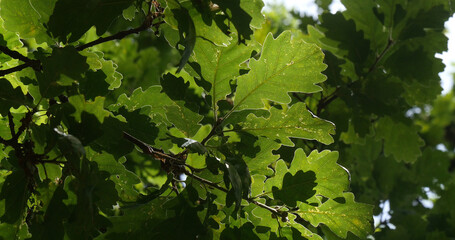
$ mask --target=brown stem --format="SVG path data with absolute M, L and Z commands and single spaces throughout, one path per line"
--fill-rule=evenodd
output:
M 91 42 L 82 45 L 75 48 L 79 51 L 81 51 L 87 48 L 106 42 L 114 40 L 120 40 L 129 35 L 133 34 L 137 34 L 141 32 L 146 30 L 152 26 L 158 26 L 163 23 L 165 22 L 163 21 L 153 24 L 152 25 L 152 20 L 146 20 L 142 25 L 136 28 L 124 31 L 119 32 L 111 36 L 107 37 L 101 37 Z
M 373 71 L 375 71 L 374 70 L 379 62 L 384 56 L 388 51 L 394 44 L 395 42 L 391 39 L 389 39 L 388 42 L 387 46 L 384 49 L 380 54 L 380 55 L 376 57 L 375 61 L 369 69 L 367 73 L 365 74 L 367 75 Z
M 276 209 L 269 206 L 265 204 L 255 201 L 249 201 L 252 203 L 258 206 L 268 210 L 269 211 L 276 215 L 281 216 L 282 216 L 282 213 Z
M 154 148 L 145 143 L 129 134 L 123 131 L 124 138 L 130 141 L 140 148 L 141 148 L 144 153 L 151 155 L 159 159 L 162 158 L 169 160 L 178 164 L 185 165 L 185 159 L 179 159 L 173 156 L 160 152 L 160 150 Z M 181 173 L 185 174 L 190 177 L 204 184 L 205 184 L 224 192 L 228 194 L 229 190 L 217 184 L 193 174 L 193 173 L 182 167 Z M 283 213 L 271 207 L 259 202 L 249 198 L 242 198 L 249 202 L 261 207 L 270 211 L 274 214 L 282 217 L 284 213 Z M 213 136 L 215 131 L 212 131 L 205 139 L 204 143 L 212 136 Z M 186 166 L 191 169 L 193 169 L 190 166 Z M 45 162 L 50 162 L 48 161 L 42 161 Z M 220 123 L 222 121 L 217 121 Z
M 229 189 L 228 191 L 227 189 L 222 187 L 217 184 L 210 181 L 206 179 L 202 178 L 187 171 L 183 172 L 188 176 L 189 176 L 199 181 L 212 187 L 222 191 L 226 193 L 228 193 Z
M 206 145 L 205 144 L 212 136 L 216 135 L 216 131 L 217 129 L 221 124 L 224 120 L 226 118 L 218 118 L 214 125 L 212 129 L 209 133 L 201 142 L 202 145 Z
M 12 73 L 20 71 L 24 69 L 32 66 L 33 65 L 29 63 L 31 62 L 27 63 L 26 63 L 16 66 L 15 67 L 3 70 L 0 70 L 0 76 L 2 76 Z
M 22 123 L 17 132 L 14 136 L 14 139 L 18 139 L 21 134 L 28 128 L 32 120 L 32 118 L 33 114 L 34 116 L 35 110 L 25 113 L 27 114 L 25 116 L 22 120 L 21 118 L 21 123 Z
M 318 104 L 317 110 L 317 114 L 319 117 L 319 115 L 324 108 L 338 97 L 336 94 L 333 95 Z
M 366 73 L 364 74 L 363 78 L 364 78 L 369 75 L 369 74 L 375 70 L 378 64 L 383 58 L 385 55 L 395 43 L 395 42 L 390 38 L 387 45 L 383 50 L 376 58 L 374 62 Z M 323 109 L 334 100 L 338 97 L 336 94 L 339 88 L 332 94 L 332 95 L 326 98 L 319 104 L 318 103 L 317 115 L 319 115 L 322 110 Z M 354 83 L 350 83 L 349 85 L 348 83 L 348 87 L 352 85 Z
M 229 192 L 229 190 L 220 186 L 219 185 L 208 180 L 200 177 L 191 173 L 187 171 L 183 172 L 188 176 L 193 178 L 200 182 L 208 185 L 212 187 L 227 193 Z M 256 205 L 269 211 L 276 215 L 281 216 L 283 216 L 283 213 L 274 208 L 271 207 L 267 205 L 254 200 L 249 198 L 242 198 L 245 200 Z
M 13 58 L 27 63 L 28 62 L 32 62 L 33 60 L 28 58 L 25 56 L 16 51 L 12 50 L 5 46 L 0 46 L 0 51 L 9 56 Z
M 216 132 L 217 124 L 215 124 L 212 129 L 209 133 L 201 142 L 202 145 L 206 145 L 205 144 L 210 138 L 216 134 Z
M 154 158 L 159 159 L 163 159 L 170 160 L 175 163 L 179 165 L 184 165 L 185 163 L 186 162 L 182 159 L 177 158 L 174 156 L 164 153 L 159 149 L 153 147 L 136 138 L 129 134 L 125 132 L 123 132 L 123 134 L 124 138 L 128 140 L 137 146 L 142 150 L 144 154 L 152 155 Z

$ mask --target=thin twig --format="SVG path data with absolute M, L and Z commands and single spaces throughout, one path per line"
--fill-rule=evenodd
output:
M 217 124 L 215 124 L 212 129 L 209 133 L 201 142 L 202 145 L 206 145 L 205 144 L 210 138 L 216 134 L 216 132 Z
M 145 21 L 141 26 L 136 28 L 124 31 L 119 32 L 111 36 L 107 37 L 101 37 L 91 42 L 82 45 L 75 48 L 79 51 L 81 51 L 87 48 L 106 42 L 114 40 L 120 40 L 127 36 L 132 34 L 136 34 L 146 30 L 152 26 L 158 26 L 163 23 L 165 22 L 163 21 L 153 24 L 149 21 Z
M 15 59 L 17 59 L 26 63 L 28 62 L 32 62 L 33 60 L 28 58 L 25 56 L 24 56 L 18 52 L 14 50 L 12 50 L 5 46 L 0 46 L 0 51 L 9 56 Z
M 258 206 L 268 210 L 269 211 L 276 215 L 281 216 L 282 216 L 281 212 L 265 204 L 255 201 L 250 200 L 250 202 Z
M 216 131 L 219 126 L 221 125 L 225 118 L 218 118 L 213 127 L 209 133 L 201 142 L 202 145 L 206 145 L 205 144 L 212 136 L 216 135 Z
M 55 159 L 51 160 L 44 160 L 40 159 L 36 159 L 34 160 L 35 164 L 65 164 L 69 162 L 63 161 L 59 161 Z
M 186 165 L 184 159 L 179 159 L 169 155 L 161 152 L 129 134 L 123 131 L 124 138 L 130 141 L 140 148 L 141 148 L 144 153 L 154 156 L 158 155 L 158 158 L 163 158 L 167 160 L 178 163 L 182 163 L 182 165 Z M 181 173 L 185 174 L 190 177 L 202 183 L 206 184 L 228 194 L 229 190 L 221 186 L 206 179 L 202 178 L 183 168 L 181 169 Z M 258 206 L 268 210 L 277 215 L 282 216 L 282 213 L 275 209 L 264 204 L 249 198 L 242 198 L 245 200 Z M 215 133 L 209 135 L 205 138 L 207 139 Z
M 318 115 L 318 117 L 322 110 L 323 109 L 329 104 L 337 98 L 338 98 L 338 95 L 335 94 L 331 96 L 327 99 L 326 99 L 318 104 L 317 110 L 317 114 L 315 115 Z
M 32 120 L 32 116 L 34 115 L 35 111 L 36 110 L 32 110 L 32 111 L 27 112 L 23 119 L 21 119 L 21 123 L 22 123 L 15 135 L 14 134 L 14 139 L 18 139 L 18 138 L 29 126 Z
M 363 75 L 363 78 L 367 77 L 369 74 L 375 70 L 378 64 L 382 59 L 385 55 L 395 43 L 391 38 L 390 38 L 387 45 L 383 50 L 376 58 L 374 62 L 370 67 L 368 71 Z M 322 110 L 324 108 L 338 97 L 337 93 L 340 88 L 337 88 L 333 93 L 326 98 L 323 98 L 323 101 L 318 104 L 317 113 L 318 116 Z M 349 88 L 353 83 L 350 83 L 348 85 Z
M 380 55 L 376 57 L 375 61 L 369 69 L 367 73 L 365 74 L 367 75 L 373 71 L 376 67 L 379 62 L 389 50 L 394 44 L 395 42 L 391 39 L 389 39 L 388 42 L 387 46 L 384 49 L 380 54 Z
M 171 160 L 173 162 L 179 165 L 184 165 L 185 161 L 181 159 L 179 159 L 171 155 L 164 153 L 159 149 L 153 147 L 145 143 L 129 134 L 125 132 L 123 132 L 123 134 L 124 138 L 128 140 L 137 146 L 142 150 L 144 154 L 152 155 L 154 158 L 161 159 Z
M 188 176 L 189 176 L 199 181 L 212 187 L 222 191 L 226 193 L 230 192 L 229 191 L 228 189 L 222 187 L 217 184 L 210 181 L 206 179 L 202 178 L 187 171 L 183 172 Z
M 227 193 L 229 192 L 229 190 L 220 186 L 219 185 L 208 180 L 200 177 L 191 173 L 187 171 L 183 172 L 188 176 L 197 180 L 212 187 Z M 276 215 L 281 216 L 283 215 L 280 211 L 267 205 L 254 200 L 250 198 L 242 198 L 245 200 L 256 205 L 269 211 Z

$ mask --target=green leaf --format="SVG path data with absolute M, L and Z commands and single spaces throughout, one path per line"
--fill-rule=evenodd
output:
M 29 233 L 28 226 L 25 222 L 19 222 L 15 224 L 1 223 L 0 224 L 0 239 L 9 239 L 22 240 L 29 239 L 32 235 Z
M 203 99 L 196 95 L 195 91 L 191 83 L 191 79 L 186 78 L 189 76 L 177 77 L 169 73 L 163 76 L 161 80 L 161 84 L 165 93 L 175 102 L 170 106 L 164 106 L 166 116 L 169 121 L 175 125 L 175 127 L 182 131 L 185 135 L 185 136 L 190 138 L 194 136 L 201 126 L 197 123 L 202 120 L 203 116 L 199 115 L 201 105 L 204 101 Z
M 79 170 L 80 170 L 80 166 L 82 157 L 85 157 L 86 152 L 80 140 L 72 135 L 64 133 L 57 129 L 54 129 L 58 136 L 58 141 L 57 143 L 60 150 L 65 157 L 72 166 Z
M 285 31 L 275 40 L 271 34 L 268 35 L 264 43 L 261 56 L 258 60 L 252 59 L 249 64 L 250 69 L 249 73 L 238 78 L 237 83 L 238 85 L 234 100 L 234 110 L 264 108 L 264 101 L 269 100 L 281 103 L 289 103 L 291 99 L 288 94 L 290 92 L 299 92 L 312 93 L 322 90 L 316 84 L 324 81 L 326 77 L 320 73 L 327 67 L 322 61 L 323 57 L 322 51 L 316 46 L 302 41 L 291 39 L 291 32 Z
M 287 173 L 289 173 L 287 182 L 294 182 L 293 180 L 300 179 L 295 177 L 298 172 L 303 171 L 306 177 L 310 179 L 309 171 L 315 173 L 315 179 L 302 184 L 306 186 L 305 192 L 309 194 L 314 188 L 315 192 L 311 197 L 306 194 L 297 196 L 304 197 L 304 199 L 293 199 L 297 201 L 319 202 L 318 201 L 315 196 L 323 196 L 329 198 L 333 198 L 342 197 L 344 192 L 348 190 L 349 184 L 348 175 L 345 169 L 336 163 L 339 154 L 336 152 L 325 151 L 321 152 L 314 151 L 307 157 L 302 149 L 297 149 L 293 160 L 289 169 L 288 168 L 283 160 L 279 160 L 276 164 L 275 169 L 275 176 L 268 179 L 265 183 L 264 190 L 266 194 L 277 192 L 277 189 L 285 189 L 291 186 L 286 186 L 284 183 L 284 179 Z
M 0 18 L 0 37 L 1 35 L 0 42 L 1 46 L 5 46 L 9 48 L 10 49 L 16 49 L 22 47 L 23 47 L 23 43 L 21 42 L 19 37 L 16 33 L 12 32 L 9 31 L 4 28 L 4 20 Z M 9 56 L 6 55 L 2 56 L 2 60 L 6 60 L 5 62 L 10 60 L 13 59 Z M 2 12 L 2 10 L 0 10 L 0 15 Z M 3 59 L 4 56 L 7 59 Z M 1 7 L 1 2 L 0 5 Z
M 123 75 L 117 71 L 118 66 L 114 61 L 110 60 L 105 60 L 103 52 L 92 52 L 85 50 L 78 53 L 87 58 L 87 63 L 92 71 L 95 71 L 96 75 L 90 72 L 87 73 L 87 83 L 82 82 L 86 84 L 93 84 L 89 79 L 94 78 L 98 81 L 100 80 L 96 78 L 103 77 L 104 81 L 109 85 L 108 90 L 112 90 L 120 87 L 122 81 Z M 105 89 L 90 89 L 92 91 L 102 91 Z M 101 85 L 105 86 L 101 83 L 97 82 L 97 84 Z M 101 72 L 105 74 L 102 76 Z M 89 88 L 89 86 L 85 87 Z
M 257 117 L 253 114 L 248 115 L 246 121 L 241 123 L 242 130 L 256 135 L 264 136 L 270 139 L 279 140 L 284 145 L 294 146 L 294 144 L 290 139 L 290 137 L 301 138 L 313 140 L 313 139 L 328 145 L 333 142 L 333 138 L 329 135 L 335 133 L 333 123 L 323 120 L 315 116 L 309 111 L 306 108 L 305 103 L 297 103 L 290 107 L 287 111 L 274 108 L 271 109 L 271 114 L 269 118 Z
M 377 124 L 376 131 L 376 139 L 384 139 L 384 152 L 386 156 L 393 155 L 397 161 L 402 161 L 408 163 L 414 163 L 421 154 L 420 147 L 424 145 L 423 141 L 417 133 L 417 132 L 413 127 L 400 122 L 395 122 L 389 117 L 384 117 L 379 120 Z
M 66 233 L 70 238 L 79 238 L 92 239 L 99 234 L 97 230 L 101 228 L 105 229 L 112 224 L 106 219 L 106 213 L 110 212 L 118 199 L 117 193 L 113 182 L 108 180 L 109 174 L 106 172 L 98 171 L 96 162 L 83 161 L 78 176 L 79 177 L 67 177 L 65 180 L 65 191 L 69 196 L 63 202 L 72 209 L 68 221 L 64 222 Z
M 164 106 L 170 106 L 174 105 L 173 101 L 165 94 L 162 91 L 162 86 L 152 86 L 144 91 L 140 88 L 135 89 L 129 97 L 125 94 L 120 95 L 115 105 L 108 107 L 112 110 L 121 106 L 124 106 L 127 110 L 132 111 L 145 107 L 151 107 L 153 112 L 160 112 L 165 117 Z
M 317 192 L 313 188 L 317 185 L 315 182 L 316 178 L 315 173 L 311 171 L 305 172 L 299 171 L 294 175 L 288 172 L 284 175 L 282 188 L 280 189 L 274 186 L 272 190 L 274 198 L 283 201 L 286 205 L 291 207 L 295 207 L 298 201 L 304 202 L 315 194 Z
M 204 154 L 208 152 L 207 148 L 199 142 L 193 139 L 185 138 L 184 141 L 179 147 L 188 149 L 192 152 L 200 154 Z
M 97 35 L 100 36 L 105 33 L 111 23 L 114 19 L 122 14 L 123 10 L 129 7 L 135 1 L 131 0 L 120 1 L 112 0 L 83 0 L 75 2 L 70 0 L 59 0 L 56 4 L 52 16 L 49 17 L 48 28 L 49 32 L 56 38 L 63 42 L 73 42 L 77 40 L 87 31 L 93 26 L 95 26 L 97 31 Z M 74 21 L 74 19 L 81 19 L 81 21 Z
M 133 173 L 127 170 L 121 163 L 116 161 L 112 155 L 105 153 L 94 155 L 91 160 L 97 162 L 100 171 L 107 171 L 110 175 L 109 179 L 115 183 L 115 187 L 120 197 L 124 201 L 130 202 L 136 200 L 139 194 L 135 189 L 133 185 L 140 183 L 140 179 Z
M 372 212 L 373 206 L 355 202 L 353 193 L 343 193 L 345 203 L 340 203 L 334 200 L 330 199 L 316 207 L 303 203 L 298 204 L 299 209 L 296 213 L 315 227 L 319 226 L 321 224 L 328 226 L 336 235 L 342 238 L 346 238 L 348 232 L 351 232 L 360 238 L 365 239 L 372 230 Z
M 167 25 L 164 29 L 165 35 L 170 44 L 179 50 L 178 44 L 181 44 L 184 48 L 177 72 L 180 72 L 189 59 L 196 44 L 197 37 L 202 37 L 217 45 L 225 45 L 229 44 L 230 38 L 226 26 L 220 28 L 219 25 L 226 25 L 219 19 L 215 19 L 209 8 L 209 3 L 205 1 L 193 4 L 191 1 L 183 0 L 167 0 L 167 7 L 165 11 Z
M 11 32 L 18 32 L 21 38 L 27 39 L 28 38 L 35 38 L 38 43 L 46 42 L 53 43 L 51 39 L 47 34 L 47 30 L 44 24 L 48 21 L 57 0 L 39 1 L 32 2 L 27 0 L 5 0 L 0 2 L 0 14 L 4 22 L 4 27 Z
M 239 74 L 240 64 L 246 61 L 251 55 L 253 50 L 256 50 L 255 44 L 251 43 L 247 45 L 238 43 L 237 41 L 233 41 L 227 46 L 218 46 L 205 39 L 198 40 L 194 50 L 194 54 L 190 63 L 193 68 L 200 76 L 202 81 L 205 81 L 211 84 L 206 89 L 210 94 L 212 98 L 212 108 L 216 108 L 217 106 L 216 102 L 225 99 L 226 95 L 231 94 L 231 86 L 230 81 L 233 81 Z
M 279 160 L 276 164 L 274 169 L 275 171 L 275 175 L 270 178 L 267 179 L 264 187 L 265 193 L 271 193 L 274 186 L 275 187 L 279 189 L 283 188 L 283 180 L 285 175 L 288 171 L 286 164 L 283 160 Z
M 120 209 L 122 213 L 122 216 L 115 216 L 109 217 L 109 221 L 112 223 L 112 227 L 108 229 L 106 233 L 96 239 L 121 239 L 127 236 L 146 236 L 150 236 L 157 225 L 168 217 L 171 217 L 175 215 L 172 211 L 167 210 L 163 205 L 168 199 L 163 197 L 159 197 L 145 204 L 141 204 L 129 206 Z
M 185 0 L 166 0 L 167 4 L 167 7 L 165 11 L 166 21 L 172 28 L 179 31 L 181 36 L 185 33 L 191 42 L 195 42 L 197 37 L 202 37 L 218 45 L 228 45 L 231 38 L 227 33 L 222 31 L 228 27 L 216 18 L 209 9 L 209 3 L 205 1 L 193 4 L 191 1 Z M 218 24 L 225 26 L 219 28 Z
M 138 10 L 137 10 L 135 5 L 132 5 L 126 9 L 122 12 L 123 17 L 127 20 L 132 21 L 134 18 L 137 11 L 138 13 Z
M 0 81 L 0 115 L 4 116 L 8 116 L 7 115 L 11 107 L 16 108 L 17 108 L 23 105 L 31 105 L 32 102 L 30 98 L 24 95 L 20 88 L 14 88 L 11 84 L 7 79 L 1 78 Z
M 22 222 L 26 208 L 27 201 L 30 195 L 29 188 L 29 177 L 25 175 L 24 171 L 22 169 L 18 169 L 7 176 L 2 186 L 0 196 L 0 201 L 5 199 L 4 214 L 0 217 L 0 221 L 6 223 L 13 224 L 17 222 Z
M 369 0 L 362 1 L 348 0 L 342 0 L 343 5 L 346 7 L 346 11 L 343 12 L 343 15 L 348 19 L 352 19 L 356 24 L 356 29 L 364 32 L 365 38 L 369 39 L 372 45 L 372 49 L 380 49 L 382 50 L 387 43 L 387 34 L 384 34 L 383 25 L 374 13 L 373 9 L 376 5 L 375 1 Z
M 236 166 L 235 165 L 230 163 L 231 162 L 226 162 L 227 174 L 228 175 L 233 191 L 232 189 L 235 198 L 236 208 L 238 208 L 239 207 L 242 200 L 243 192 L 243 185 L 242 178 L 237 170 Z M 225 195 L 228 199 L 229 194 Z M 228 202 L 227 198 L 225 202 Z
M 82 112 L 86 112 L 95 115 L 99 122 L 103 124 L 104 118 L 105 118 L 109 116 L 109 111 L 105 110 L 104 107 L 104 102 L 105 98 L 103 97 L 96 97 L 94 101 L 85 101 L 85 99 L 84 95 L 75 95 L 68 98 L 69 103 L 74 106 L 76 111 L 72 114 L 76 121 L 80 122 L 81 120 L 81 116 Z
M 212 2 L 217 4 L 220 9 L 226 14 L 237 30 L 239 38 L 249 39 L 253 32 L 251 28 L 261 28 L 264 18 L 262 13 L 262 9 L 264 5 L 263 1 L 259 0 L 251 0 L 229 1 L 216 0 Z
M 166 106 L 164 107 L 166 111 L 166 115 L 169 121 L 173 123 L 175 127 L 182 131 L 187 137 L 193 137 L 201 127 L 198 123 L 202 120 L 203 116 L 195 113 L 186 107 L 175 104 L 176 105 L 170 106 Z
M 422 156 L 414 165 L 416 179 L 420 182 L 425 186 L 437 185 L 447 181 L 450 179 L 450 173 L 446 170 L 450 168 L 450 161 L 448 157 L 449 156 L 447 152 L 438 151 L 431 148 L 426 148 Z
M 434 52 L 426 52 L 421 46 L 417 49 L 410 49 L 409 45 L 404 45 L 397 50 L 389 57 L 385 63 L 385 65 L 394 75 L 399 76 L 402 80 L 404 88 L 406 92 L 404 96 L 409 105 L 413 105 L 426 103 L 435 99 L 435 97 L 441 92 L 440 80 L 438 73 L 443 71 L 444 65 L 441 59 L 433 58 Z
M 278 143 L 272 140 L 261 137 L 254 141 L 254 146 L 247 145 L 244 150 L 241 149 L 245 155 L 244 154 L 243 158 L 249 169 L 251 174 L 259 174 L 266 175 L 268 176 L 273 174 L 272 169 L 268 167 L 277 160 L 279 159 L 279 155 L 274 154 L 273 151 L 278 150 L 282 146 Z M 237 145 L 239 148 L 241 146 Z
M 294 175 L 299 171 L 313 171 L 316 175 L 316 181 L 317 185 L 314 189 L 316 190 L 316 195 L 320 195 L 331 198 L 341 197 L 343 193 L 349 189 L 349 184 L 348 173 L 346 169 L 338 164 L 337 165 L 338 152 L 331 152 L 327 150 L 320 152 L 315 150 L 307 157 L 302 149 L 297 149 L 290 167 L 289 172 Z
M 316 233 L 315 233 L 311 231 L 306 227 L 305 227 L 301 224 L 295 221 L 297 217 L 293 214 L 289 214 L 288 216 L 289 220 L 289 225 L 296 229 L 300 232 L 300 235 L 308 239 L 313 240 L 322 240 L 322 237 Z
M 109 84 L 105 81 L 107 77 L 104 72 L 100 71 L 94 72 L 88 71 L 86 75 L 85 81 L 81 81 L 79 87 L 80 93 L 84 95 L 86 99 L 95 100 L 96 97 L 108 95 L 109 91 L 108 92 Z
M 222 232 L 220 238 L 220 240 L 242 239 L 244 239 L 260 240 L 260 238 L 253 232 L 254 226 L 252 223 L 248 222 L 244 224 L 239 228 L 237 227 L 236 226 L 232 228 L 225 228 Z
M 368 57 L 370 54 L 370 42 L 364 38 L 364 34 L 360 31 L 356 31 L 356 26 L 354 20 L 346 20 L 342 14 L 338 12 L 339 13 L 333 14 L 325 13 L 320 16 L 321 24 L 318 28 L 324 32 L 326 37 L 320 40 L 322 44 L 325 44 L 335 48 L 334 49 L 333 53 L 338 56 L 347 58 L 349 60 L 354 64 L 357 74 L 361 75 L 367 62 Z
M 68 194 L 64 190 L 61 184 L 54 192 L 51 199 L 48 207 L 44 216 L 44 222 L 41 224 L 33 224 L 31 227 L 31 232 L 34 239 L 59 239 L 63 238 L 65 233 L 65 229 L 63 223 L 68 217 L 70 213 L 68 208 L 62 201 L 68 198 Z
M 52 55 L 46 58 L 41 59 L 43 67 L 43 72 L 37 72 L 36 74 L 39 85 L 40 92 L 43 97 L 51 98 L 57 96 L 65 90 L 62 86 L 70 86 L 74 83 L 83 79 L 83 74 L 89 69 L 89 65 L 86 62 L 86 57 L 80 55 L 76 49 L 72 46 L 68 46 L 63 48 L 57 48 L 53 49 Z

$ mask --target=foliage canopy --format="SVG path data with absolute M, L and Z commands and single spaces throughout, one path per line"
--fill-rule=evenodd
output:
M 317 20 L 297 14 L 280 13 L 278 6 L 263 17 L 261 0 L 212 1 L 164 0 L 54 0 L 50 1 L 0 0 L 0 239 L 196 239 L 366 239 L 455 239 L 454 182 L 455 156 L 455 99 L 452 93 L 438 97 L 441 90 L 439 75 L 445 66 L 434 55 L 447 49 L 447 39 L 443 33 L 445 21 L 452 15 L 455 2 L 443 0 L 342 0 L 347 10 L 333 14 L 328 11 L 331 0 L 316 1 L 321 12 Z M 423 204 L 428 192 L 436 194 L 433 208 Z M 383 216 L 382 208 L 386 202 L 391 205 L 390 219 Z M 282 19 L 284 14 L 295 22 L 293 26 Z M 374 226 L 373 215 L 379 215 L 379 222 Z

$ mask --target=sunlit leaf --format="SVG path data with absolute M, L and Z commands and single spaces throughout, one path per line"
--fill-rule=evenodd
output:
M 1 1 L 0 8 L 0 13 L 4 21 L 4 25 L 6 29 L 12 32 L 18 32 L 21 38 L 35 38 L 37 42 L 41 43 L 46 41 L 51 42 L 50 38 L 47 34 L 47 30 L 44 24 L 48 21 L 57 0 L 43 1 L 14 0 L 13 0 Z
M 323 224 L 327 226 L 337 235 L 342 238 L 346 238 L 348 231 L 353 233 L 359 237 L 364 238 L 371 232 L 372 224 L 372 206 L 365 204 L 354 202 L 354 195 L 351 193 L 343 193 L 343 203 L 340 203 L 334 200 L 330 199 L 316 207 L 303 203 L 299 203 L 299 209 L 297 212 L 298 215 L 316 227 L 320 224 Z
M 249 73 L 238 78 L 237 82 L 238 86 L 234 101 L 234 110 L 264 108 L 264 101 L 269 100 L 275 101 L 281 103 L 290 103 L 290 98 L 287 92 L 299 92 L 312 93 L 322 90 L 316 84 L 322 82 L 326 79 L 321 73 L 327 66 L 322 63 L 323 55 L 320 49 L 314 45 L 301 41 L 291 39 L 291 33 L 286 31 L 275 39 L 269 34 L 264 43 L 261 56 L 258 60 L 252 59 L 248 65 L 251 69 Z
M 266 119 L 261 117 L 257 117 L 253 114 L 249 115 L 244 123 L 241 123 L 242 127 L 242 130 L 256 135 L 261 135 L 273 140 L 278 139 L 283 145 L 293 145 L 290 137 L 316 140 L 328 145 L 334 141 L 330 134 L 334 134 L 334 125 L 330 122 L 321 119 L 315 116 L 305 108 L 305 104 L 297 103 L 289 108 L 288 110 L 279 110 L 275 108 L 272 108 L 270 117 Z
M 217 107 L 216 102 L 225 98 L 231 91 L 231 83 L 239 74 L 240 64 L 246 61 L 250 56 L 255 47 L 253 44 L 244 45 L 237 42 L 238 41 L 233 41 L 227 46 L 218 46 L 209 41 L 204 39 L 198 40 L 194 50 L 193 60 L 190 64 L 195 71 L 201 76 L 201 80 L 210 83 L 210 87 L 206 89 L 210 94 L 212 98 L 212 108 Z
M 389 117 L 380 119 L 377 126 L 377 139 L 384 139 L 384 151 L 386 156 L 393 155 L 396 160 L 405 162 L 410 163 L 414 162 L 421 154 L 420 148 L 423 144 L 422 140 L 413 128 L 409 126 L 402 123 L 394 121 Z

